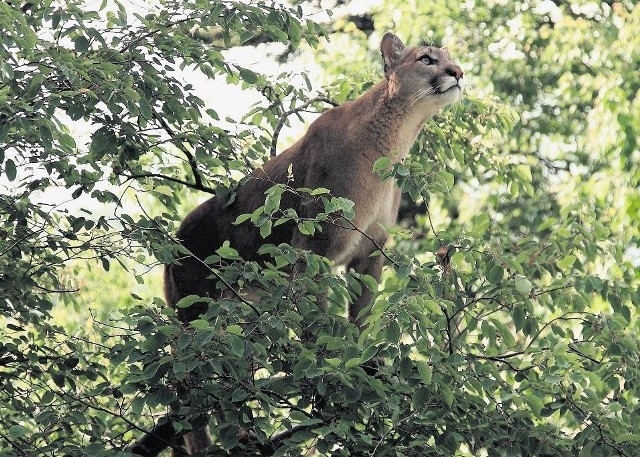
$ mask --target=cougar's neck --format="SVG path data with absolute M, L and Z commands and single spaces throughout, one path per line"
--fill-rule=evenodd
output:
M 364 128 L 362 133 L 375 151 L 378 156 L 387 156 L 394 161 L 399 161 L 406 157 L 425 121 L 430 118 L 438 111 L 438 107 L 423 99 L 415 101 L 413 97 L 398 94 L 386 78 L 353 103 L 353 108 L 356 114 L 364 120 Z

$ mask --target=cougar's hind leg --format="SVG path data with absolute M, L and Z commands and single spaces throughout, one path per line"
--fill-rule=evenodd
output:
M 205 428 L 196 429 L 191 432 L 187 433 L 184 437 L 185 445 L 188 455 L 192 455 L 202 453 L 205 455 L 204 453 L 212 443 L 208 426 L 203 427 Z

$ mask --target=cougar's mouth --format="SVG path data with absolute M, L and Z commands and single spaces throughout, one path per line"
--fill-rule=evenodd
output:
M 460 86 L 456 84 L 457 85 L 452 86 L 447 89 L 444 90 L 440 92 L 442 94 L 450 92 L 457 89 L 460 90 L 462 90 Z
M 449 87 L 443 87 L 441 86 L 439 91 L 436 93 L 440 94 L 444 94 L 457 90 L 461 92 L 462 92 L 465 86 L 465 80 L 461 78 L 462 79 L 456 80 L 451 82 Z

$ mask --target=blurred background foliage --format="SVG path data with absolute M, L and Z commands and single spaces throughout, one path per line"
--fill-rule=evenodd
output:
M 125 455 L 127 447 L 166 414 L 181 431 L 221 404 L 223 412 L 210 418 L 216 455 L 486 455 L 639 455 L 639 329 L 640 183 L 638 136 L 640 123 L 640 8 L 630 1 L 468 1 L 464 2 L 384 0 L 368 5 L 365 13 L 346 2 L 330 5 L 333 15 L 321 14 L 315 1 L 283 6 L 261 2 L 0 2 L 0 234 L 0 455 Z M 159 266 L 175 257 L 174 229 L 182 216 L 211 193 L 231 200 L 237 180 L 297 136 L 295 129 L 276 139 L 285 113 L 288 122 L 358 96 L 381 77 L 378 40 L 391 29 L 408 43 L 446 45 L 464 70 L 469 85 L 465 99 L 428 121 L 408 160 L 389 171 L 405 191 L 398 226 L 390 229 L 389 258 L 366 329 L 359 335 L 339 311 L 352 294 L 375 284 L 350 272 L 332 272 L 323 259 L 308 257 L 308 275 L 291 282 L 283 269 L 301 255 L 285 247 L 265 247 L 275 261 L 268 267 L 236 261 L 231 250 L 220 251 L 219 273 L 235 283 L 259 282 L 266 292 L 250 307 L 238 300 L 223 300 L 187 330 L 163 307 Z M 240 87 L 256 104 L 235 116 L 224 85 Z M 188 377 L 193 381 L 192 408 L 185 406 L 173 388 Z M 332 314 L 318 314 L 314 296 L 331 289 Z M 262 58 L 241 64 L 236 50 L 255 49 Z M 372 359 L 381 364 L 374 377 L 365 368 Z M 277 210 L 264 208 L 268 218 L 278 219 Z

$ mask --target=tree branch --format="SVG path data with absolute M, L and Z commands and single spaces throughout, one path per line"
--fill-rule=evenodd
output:
M 273 435 L 266 443 L 260 444 L 257 440 L 257 438 L 253 432 L 249 435 L 256 440 L 256 447 L 260 450 L 261 455 L 266 456 L 270 456 L 274 454 L 278 448 L 281 442 L 292 437 L 296 433 L 313 427 L 315 425 L 297 425 L 288 430 L 286 430 L 278 434 Z
M 138 36 L 130 41 L 124 45 L 120 52 L 124 53 L 125 52 L 147 38 L 159 32 L 164 31 L 169 28 L 195 19 L 195 17 L 187 16 L 187 17 L 168 22 L 161 27 L 150 30 Z M 132 37 L 137 32 L 131 32 Z
M 250 302 L 243 297 L 238 290 L 235 289 L 222 275 L 184 246 L 179 240 L 174 237 L 156 222 L 154 218 L 150 217 L 145 210 L 137 196 L 136 195 L 136 200 L 143 213 L 149 220 L 154 222 L 158 230 L 174 243 L 181 246 L 184 249 L 188 251 L 191 257 L 199 262 L 227 288 L 236 298 L 255 312 L 258 317 L 262 313 Z
M 146 173 L 130 174 L 120 173 L 121 176 L 123 176 L 129 180 L 149 177 L 156 178 L 180 184 L 193 189 L 202 191 L 211 194 L 215 195 L 216 191 L 212 188 L 201 183 L 198 186 L 196 183 L 192 183 L 176 178 L 158 173 L 144 172 Z
M 279 134 L 285 123 L 290 115 L 298 113 L 305 110 L 307 108 L 312 104 L 318 102 L 323 102 L 329 104 L 333 106 L 338 106 L 338 103 L 326 97 L 318 97 L 311 99 L 301 105 L 294 108 L 283 113 L 278 123 L 275 128 L 273 133 L 271 146 L 270 151 L 270 157 L 275 157 L 277 153 L 277 142 Z
M 195 157 L 191 151 L 189 151 L 181 141 L 176 141 L 174 144 L 186 157 L 192 172 L 194 178 L 194 182 L 195 188 L 203 188 L 203 183 L 202 178 L 197 168 L 197 163 Z M 169 125 L 164 118 L 154 111 L 153 116 L 160 124 L 163 128 L 173 139 L 177 140 L 177 136 L 173 130 Z
M 185 432 L 179 433 L 174 431 L 170 420 L 160 426 L 156 425 L 152 430 L 147 430 L 137 425 L 125 417 L 120 413 L 116 413 L 104 407 L 92 403 L 80 397 L 68 393 L 61 390 L 57 393 L 61 396 L 69 398 L 89 408 L 100 411 L 122 420 L 131 428 L 144 433 L 144 436 L 134 444 L 134 448 L 138 450 L 131 449 L 132 452 L 144 456 L 154 456 L 167 447 L 174 449 L 180 450 L 180 445 L 175 442 L 171 442 L 170 439 L 175 438 L 179 439 Z M 174 433 L 166 439 L 160 435 L 166 433 L 170 430 Z M 153 440 L 155 440 L 155 447 L 148 447 L 154 445 Z M 142 447 L 145 442 L 147 447 Z

